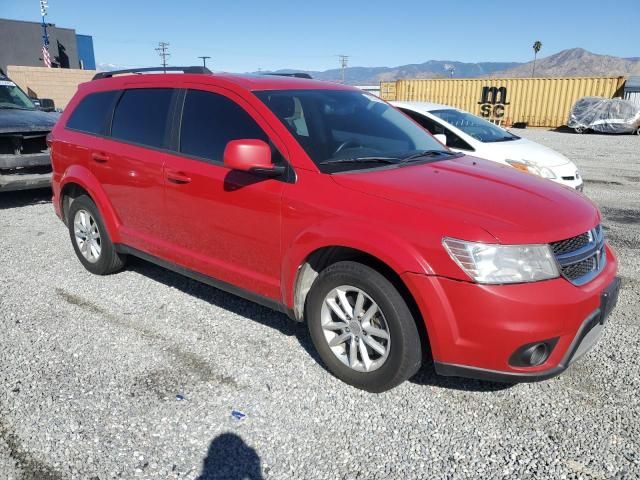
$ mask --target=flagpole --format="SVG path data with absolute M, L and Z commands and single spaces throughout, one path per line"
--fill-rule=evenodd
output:
M 40 10 L 42 21 L 41 25 L 43 33 L 42 35 L 43 41 L 43 61 L 47 67 L 51 68 L 51 63 L 50 58 L 48 54 L 49 44 L 49 39 L 47 29 L 47 24 L 45 20 L 45 16 L 47 15 L 48 4 L 48 0 L 40 0 Z

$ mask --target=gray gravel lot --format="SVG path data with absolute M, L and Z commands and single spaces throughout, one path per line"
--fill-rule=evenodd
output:
M 321 478 L 336 479 L 429 478 L 640 478 L 640 137 L 581 135 L 529 129 L 521 134 L 556 149 L 575 160 L 586 177 L 586 192 L 602 209 L 609 238 L 620 257 L 623 288 L 618 305 L 598 346 L 563 375 L 542 383 L 507 386 L 468 380 L 439 378 L 427 366 L 414 379 L 389 392 L 375 396 L 352 388 L 331 377 L 318 363 L 304 326 L 293 324 L 282 315 L 138 260 L 123 272 L 107 277 L 95 277 L 84 270 L 74 254 L 64 226 L 54 215 L 47 192 L 0 193 L 0 479 L 215 478 Z M 234 408 L 247 415 L 242 421 L 231 418 Z

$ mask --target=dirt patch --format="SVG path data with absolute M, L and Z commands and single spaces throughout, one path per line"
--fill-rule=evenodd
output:
M 213 365 L 194 353 L 183 350 L 176 347 L 172 347 L 166 350 L 171 362 L 167 367 L 154 370 L 146 374 L 136 377 L 133 384 L 133 396 L 148 391 L 153 393 L 161 400 L 189 390 L 189 386 L 202 382 L 233 388 L 239 388 L 237 381 L 232 377 L 218 372 Z
M 91 313 L 102 316 L 104 319 L 117 326 L 132 329 L 136 331 L 145 338 L 148 338 L 156 340 L 164 340 L 164 337 L 151 330 L 124 320 L 88 300 L 74 294 L 70 293 L 65 290 L 60 288 L 55 288 L 56 294 L 66 302 L 72 305 L 77 306 Z
M 154 370 L 144 375 L 138 377 L 134 380 L 132 396 L 143 390 L 154 392 L 161 399 L 184 391 L 187 386 L 200 382 L 215 383 L 222 386 L 238 388 L 238 383 L 233 377 L 219 373 L 212 364 L 196 354 L 182 349 L 174 345 L 163 348 L 170 360 L 168 366 L 160 369 Z M 81 297 L 66 291 L 60 288 L 56 288 L 57 295 L 69 304 L 77 306 L 91 313 L 101 316 L 111 323 L 121 327 L 133 329 L 147 339 L 155 340 L 157 342 L 167 343 L 166 339 L 160 335 L 146 328 L 127 322 L 108 312 L 101 307 Z
M 8 448 L 10 458 L 14 459 L 22 474 L 22 480 L 63 480 L 64 477 L 52 467 L 45 463 L 33 457 L 33 455 L 25 449 L 17 435 L 12 431 L 0 420 L 0 440 L 4 441 Z
M 640 224 L 640 211 L 632 209 L 609 208 L 603 207 L 602 211 L 606 220 L 612 221 L 616 223 L 628 225 L 629 224 Z
M 640 238 L 627 235 L 625 236 L 621 233 L 617 231 L 613 230 L 608 230 L 606 236 L 607 239 L 614 248 L 614 249 L 621 248 L 640 249 Z
M 622 275 L 620 276 L 621 282 L 623 287 L 628 287 L 632 289 L 640 285 L 640 279 L 638 278 L 634 278 Z
M 81 297 L 70 293 L 60 288 L 55 289 L 57 295 L 69 304 L 77 306 L 92 313 L 102 315 L 106 315 L 107 313 L 104 309 Z
M 611 185 L 614 185 L 619 186 L 624 185 L 620 182 L 607 180 L 593 179 L 585 179 L 585 182 L 589 184 Z

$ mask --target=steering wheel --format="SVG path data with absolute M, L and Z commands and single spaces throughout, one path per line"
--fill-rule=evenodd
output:
M 343 141 L 337 148 L 334 152 L 333 155 L 335 155 L 339 153 L 343 150 L 350 147 L 358 147 L 362 146 L 360 143 L 355 140 L 351 139 L 350 139 Z

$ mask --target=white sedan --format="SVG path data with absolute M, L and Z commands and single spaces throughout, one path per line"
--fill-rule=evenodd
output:
M 452 150 L 511 166 L 520 170 L 537 175 L 581 191 L 583 187 L 583 181 L 575 164 L 563 155 L 549 148 L 518 136 L 490 122 L 467 112 L 449 106 L 431 103 L 394 101 L 391 104 L 405 113 L 429 131 Z

